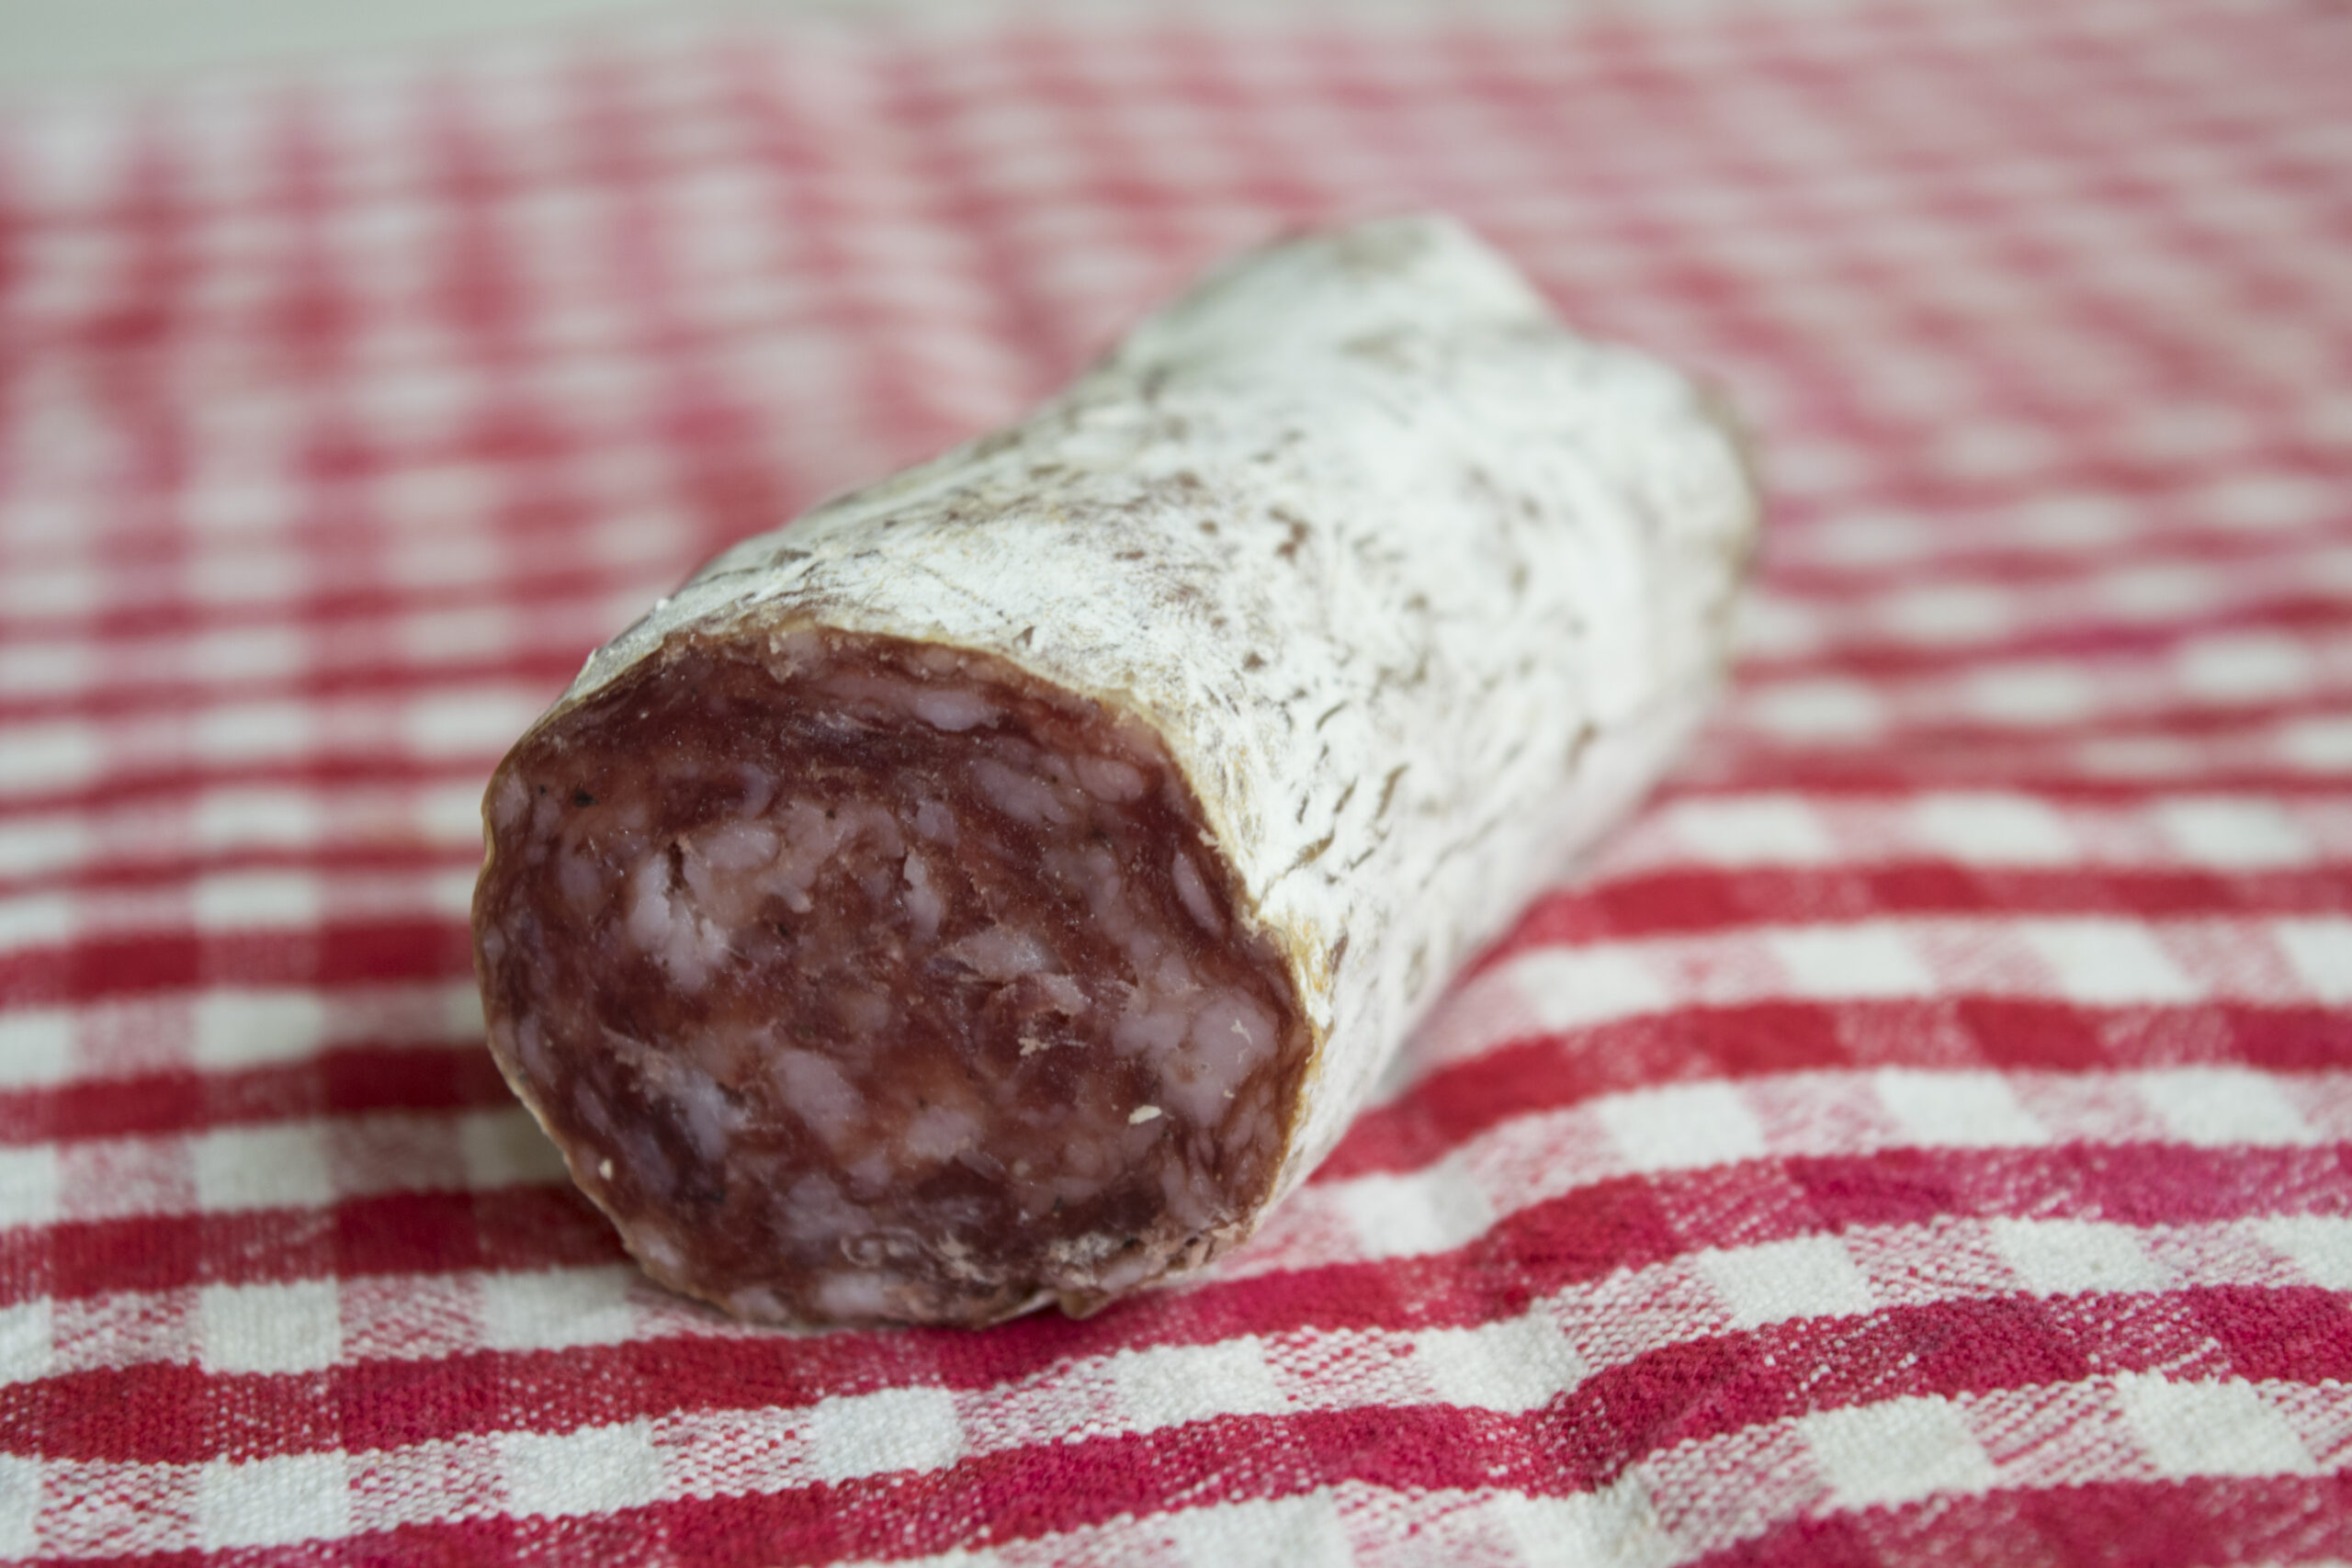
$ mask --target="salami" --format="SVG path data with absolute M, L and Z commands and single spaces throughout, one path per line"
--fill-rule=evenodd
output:
M 484 801 L 490 848 L 473 917 L 491 1047 L 507 1078 L 654 1278 L 754 1321 L 986 1324 L 1050 1302 L 1079 1314 L 1227 1251 L 1329 1150 L 1451 969 L 1656 778 L 1717 686 L 1758 506 L 1736 437 L 1703 390 L 1658 362 L 1569 333 L 1506 263 L 1449 220 L 1406 217 L 1290 239 L 1238 259 L 1154 317 L 1030 419 L 734 547 L 603 649 L 499 766 Z

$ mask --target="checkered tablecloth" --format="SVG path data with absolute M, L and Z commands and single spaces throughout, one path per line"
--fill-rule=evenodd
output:
M 1122 15 L 638 27 L 455 57 L 7 107 L 0 129 L 0 1558 L 76 1562 L 1272 1564 L 2298 1562 L 2352 1555 L 2352 8 L 2321 0 L 1865 1 L 1656 15 Z M 719 544 L 1018 412 L 1212 256 L 1295 221 L 1421 206 L 1454 209 L 1521 261 L 1572 320 L 1711 371 L 1762 434 L 1775 510 L 1737 686 L 1702 744 L 1641 818 L 1467 973 L 1416 1041 L 1410 1077 L 1250 1246 L 1206 1279 L 1078 1323 L 1041 1316 L 989 1331 L 793 1335 L 741 1328 L 642 1281 L 500 1085 L 483 1050 L 464 929 L 487 768 L 594 645 Z

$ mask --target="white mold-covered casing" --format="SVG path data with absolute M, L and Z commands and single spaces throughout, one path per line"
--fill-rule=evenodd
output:
M 1449 974 L 1651 784 L 1701 716 L 1727 660 L 1734 597 L 1753 544 L 1759 504 L 1736 432 L 1703 389 L 1655 359 L 1573 335 L 1505 261 L 1450 219 L 1410 216 L 1291 239 L 1238 258 L 1139 326 L 1093 369 L 1028 419 L 732 547 L 590 660 L 557 712 L 597 693 L 680 633 L 758 637 L 814 625 L 977 649 L 1143 719 L 1190 781 L 1244 908 L 1284 955 L 1315 1042 L 1275 1199 L 1329 1152 Z

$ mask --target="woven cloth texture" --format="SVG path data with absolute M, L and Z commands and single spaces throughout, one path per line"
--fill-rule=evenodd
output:
M 325 69 L 0 111 L 0 1558 L 75 1562 L 1279 1564 L 2301 1562 L 2352 1551 L 2352 9 L 2314 0 L 1984 0 L 1547 18 L 1528 14 L 642 26 L 373 69 Z M 1252 1243 L 1190 1288 L 981 1332 L 778 1333 L 741 1327 L 641 1280 L 501 1085 L 483 1050 L 464 925 L 488 767 L 596 644 L 719 545 L 1021 412 L 1207 261 L 1291 223 L 1429 205 L 1454 209 L 1521 262 L 1573 321 L 1711 373 L 1745 411 L 1766 453 L 1773 514 L 1736 683 L 1702 741 L 1643 813 L 1466 972 L 1413 1042 L 1406 1079 Z

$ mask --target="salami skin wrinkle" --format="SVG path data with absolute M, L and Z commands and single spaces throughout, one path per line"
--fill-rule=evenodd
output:
M 491 1047 L 508 1079 L 654 1278 L 755 1321 L 984 1323 L 1054 1302 L 1077 1314 L 1230 1249 L 1329 1151 L 1449 973 L 1657 777 L 1717 686 L 1758 505 L 1736 435 L 1702 390 L 1664 365 L 1568 333 L 1504 261 L 1448 220 L 1408 217 L 1296 238 L 1241 257 L 1141 324 L 1097 367 L 1029 419 L 729 549 L 604 649 L 500 765 L 484 803 L 491 846 L 473 917 Z

